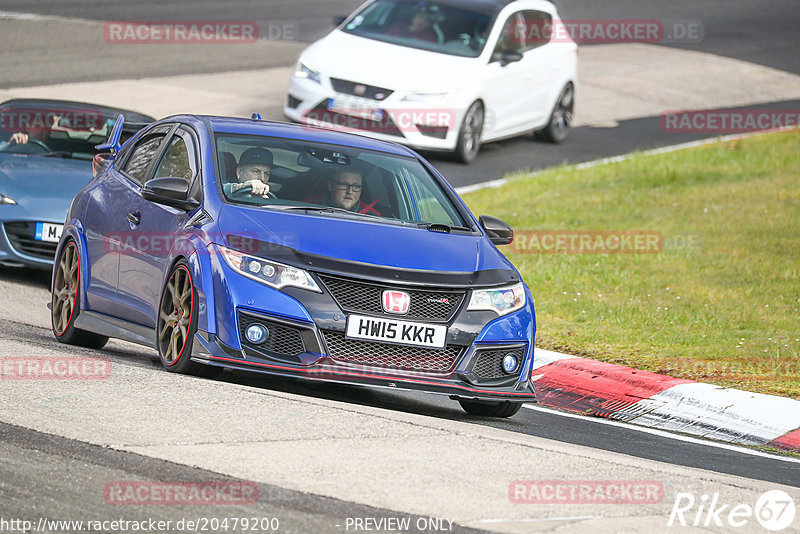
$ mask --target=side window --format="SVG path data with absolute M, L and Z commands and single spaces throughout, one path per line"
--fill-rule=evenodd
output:
M 154 174 L 154 178 L 167 177 L 181 177 L 189 181 L 197 174 L 197 168 L 194 148 L 189 135 L 184 133 L 179 133 L 172 137 L 166 150 Z
M 551 39 L 553 31 L 553 26 L 552 15 L 545 12 L 534 10 L 527 10 L 522 13 L 523 20 L 522 22 L 524 29 L 524 50 L 530 50 L 547 44 Z
M 165 137 L 165 134 L 155 134 L 144 138 L 138 142 L 124 166 L 123 171 L 132 178 L 141 183 L 145 182 L 146 176 L 146 172 Z
M 523 53 L 525 49 L 525 25 L 521 18 L 521 12 L 517 12 L 510 16 L 504 23 L 490 61 L 499 61 L 504 51 L 513 51 Z

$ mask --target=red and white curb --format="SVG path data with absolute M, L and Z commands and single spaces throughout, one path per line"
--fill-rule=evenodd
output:
M 800 400 L 749 392 L 681 379 L 545 350 L 535 349 L 533 378 L 539 405 L 578 414 L 611 418 L 651 428 L 682 433 L 742 445 L 769 447 L 800 453 Z

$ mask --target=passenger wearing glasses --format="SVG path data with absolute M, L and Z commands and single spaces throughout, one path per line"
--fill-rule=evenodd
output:
M 326 192 L 321 199 L 306 199 L 307 202 L 321 203 L 333 207 L 355 212 L 375 215 L 379 216 L 381 215 L 374 207 L 377 201 L 370 204 L 366 204 L 360 200 L 361 196 L 363 179 L 361 170 L 353 168 L 338 169 L 328 180 Z

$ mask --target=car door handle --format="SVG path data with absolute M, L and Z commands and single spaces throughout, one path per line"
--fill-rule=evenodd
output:
M 140 224 L 141 220 L 141 214 L 139 211 L 135 211 L 127 214 L 127 218 L 131 225 L 133 226 L 137 226 Z

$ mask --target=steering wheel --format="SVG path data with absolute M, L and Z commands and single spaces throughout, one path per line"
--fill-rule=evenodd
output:
M 266 198 L 259 195 L 252 195 L 252 186 L 248 185 L 236 191 L 229 194 L 229 198 L 233 199 L 244 200 L 259 200 L 264 201 L 270 199 L 276 199 L 277 197 L 271 192 L 268 193 Z
M 6 152 L 25 154 L 45 153 L 52 152 L 51 148 L 46 144 L 40 140 L 29 138 L 27 143 L 8 145 L 2 150 Z
M 50 147 L 42 141 L 35 139 L 29 138 L 27 145 L 28 144 L 33 144 L 37 145 L 47 152 L 51 151 Z

